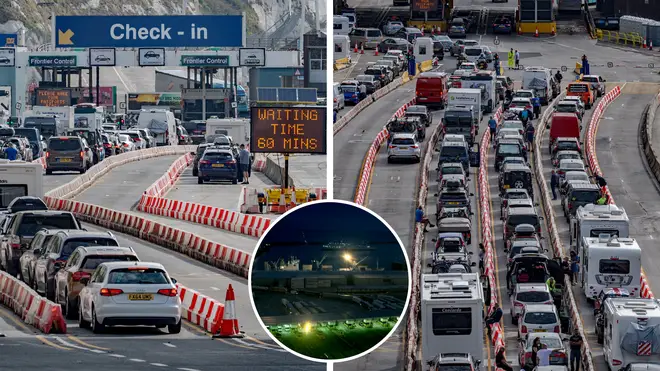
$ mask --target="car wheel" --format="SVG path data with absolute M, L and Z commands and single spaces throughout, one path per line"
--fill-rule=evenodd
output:
M 46 175 L 52 175 L 53 172 L 51 171 L 53 170 L 47 169 L 46 170 Z
M 168 332 L 171 334 L 176 334 L 180 333 L 181 329 L 181 326 L 182 324 L 180 319 L 179 322 L 177 324 L 173 325 L 168 325 Z
M 92 331 L 97 334 L 101 333 L 105 330 L 105 326 L 101 323 L 98 322 L 95 310 L 95 309 L 92 305 Z
M 204 182 L 202 177 L 198 177 L 198 184 L 203 184 Z
M 238 184 L 238 180 L 239 179 L 236 178 L 232 179 L 232 184 Z
M 68 319 L 75 319 L 75 313 L 76 313 L 74 304 L 73 304 L 68 295 L 68 292 L 65 291 L 64 298 L 64 303 L 65 317 Z
M 82 305 L 80 300 L 78 300 L 78 323 L 80 328 L 86 329 L 90 327 L 90 323 L 88 321 L 84 320 L 82 312 L 83 312 Z

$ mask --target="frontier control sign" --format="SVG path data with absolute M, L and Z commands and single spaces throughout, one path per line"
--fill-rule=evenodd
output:
M 251 153 L 309 153 L 326 154 L 326 108 L 320 107 L 251 107 L 251 124 L 250 147 Z
M 182 55 L 181 58 L 181 66 L 198 67 L 203 67 L 207 66 L 212 67 L 230 67 L 229 56 L 224 56 L 210 55 L 206 56 L 200 55 Z
M 29 66 L 34 67 L 76 67 L 77 63 L 77 56 L 73 55 L 74 56 L 30 56 L 28 62 Z
M 176 15 L 178 16 L 55 16 L 56 48 L 74 48 L 115 47 L 144 48 L 163 47 L 167 48 L 186 47 L 243 47 L 244 24 L 242 15 L 211 15 L 189 16 Z

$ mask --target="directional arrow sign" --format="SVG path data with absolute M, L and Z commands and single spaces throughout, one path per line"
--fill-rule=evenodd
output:
M 243 47 L 244 21 L 242 15 L 205 15 L 201 16 L 56 16 L 55 27 L 58 33 L 56 47 L 63 48 L 77 47 L 82 48 L 125 47 L 136 48 L 167 47 L 171 48 L 182 47 Z

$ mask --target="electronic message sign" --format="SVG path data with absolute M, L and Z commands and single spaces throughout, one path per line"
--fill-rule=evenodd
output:
M 36 106 L 60 107 L 65 106 L 71 106 L 71 90 L 67 89 L 36 89 Z
M 326 107 L 251 107 L 251 122 L 250 151 L 254 153 L 309 153 L 326 154 Z

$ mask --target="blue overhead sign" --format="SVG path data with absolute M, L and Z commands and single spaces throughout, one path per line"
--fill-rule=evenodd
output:
M 18 35 L 16 34 L 4 34 L 0 33 L 0 47 L 16 47 L 17 43 Z
M 56 47 L 61 48 L 127 47 L 143 48 L 158 47 L 170 48 L 183 47 L 234 47 L 238 48 L 243 46 L 243 17 L 239 15 L 202 15 L 198 16 L 56 16 L 55 24 L 56 32 Z

